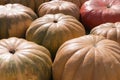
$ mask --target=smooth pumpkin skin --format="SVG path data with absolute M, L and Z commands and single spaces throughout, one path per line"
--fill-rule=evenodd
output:
M 48 2 L 50 0 L 0 0 L 0 4 L 2 5 L 10 3 L 14 4 L 15 3 L 19 3 L 30 8 L 34 11 L 37 12 L 39 5 L 40 5 L 45 2 Z
M 97 26 L 93 28 L 90 32 L 90 34 L 96 35 L 100 35 L 106 37 L 108 39 L 113 40 L 119 43 L 120 45 L 120 22 L 117 22 L 113 23 L 104 23 Z
M 39 18 L 32 22 L 29 28 L 27 29 L 26 34 L 26 39 L 30 41 L 36 42 L 37 44 L 42 45 L 47 48 L 50 52 L 52 56 L 52 58 L 53 60 L 56 54 L 57 50 L 61 45 L 62 44 L 66 41 L 70 39 L 85 35 L 85 30 L 83 25 L 76 19 L 72 16 L 68 15 L 65 15 L 60 13 L 58 14 L 47 14 L 42 17 Z
M 116 42 L 105 38 L 101 36 L 91 35 L 88 35 L 84 36 L 70 40 L 67 41 L 59 48 L 52 66 L 53 78 L 55 80 L 120 80 L 120 45 Z
M 90 29 L 94 28 L 94 27 L 99 25 L 103 23 L 110 22 L 114 22 L 112 23 L 117 22 L 119 22 L 120 20 L 120 8 L 119 4 L 120 6 L 120 1 L 118 0 L 91 0 L 87 1 L 82 5 L 80 9 L 81 19 L 84 25 L 86 25 L 86 27 Z
M 0 67 L 1 65 L 0 70 L 0 79 L 3 80 L 49 80 L 51 76 L 51 68 L 52 62 L 50 56 L 51 58 L 49 51 L 44 47 L 36 44 L 32 42 L 30 42 L 26 40 L 21 38 L 11 37 L 12 38 L 5 39 L 1 39 L 0 42 Z
M 33 11 L 33 10 L 27 7 L 20 4 L 7 4 L 5 5 L 0 5 L 0 39 L 4 38 L 15 37 L 23 38 L 25 37 L 25 33 L 28 27 L 30 26 L 31 22 L 37 18 L 37 16 Z
M 74 17 L 79 20 L 80 16 L 79 9 L 76 5 L 71 2 L 65 1 L 48 1 L 50 2 L 46 2 L 40 5 L 38 9 L 38 13 L 40 17 L 45 15 L 46 14 L 53 14 L 62 13 L 68 15 L 70 15 Z

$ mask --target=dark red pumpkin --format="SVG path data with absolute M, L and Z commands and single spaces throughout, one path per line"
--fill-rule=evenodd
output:
M 82 6 L 80 10 L 82 21 L 86 27 L 92 29 L 94 27 L 99 25 L 103 23 L 110 22 L 119 22 L 120 20 L 120 0 L 89 0 L 91 1 L 86 1 Z

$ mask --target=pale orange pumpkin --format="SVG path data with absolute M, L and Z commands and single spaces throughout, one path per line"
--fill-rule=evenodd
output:
M 84 36 L 70 40 L 67 41 L 63 44 L 62 44 L 60 48 L 59 48 L 54 61 L 53 64 L 52 68 L 53 72 L 53 79 L 56 80 L 120 80 L 120 44 L 112 40 L 106 39 L 106 38 L 102 36 L 91 35 L 87 35 L 85 36 Z
M 27 40 L 14 37 L 10 37 L 12 38 L 5 39 L 1 39 L 0 42 L 0 79 L 3 80 L 50 80 L 51 76 L 51 72 L 52 62 L 50 56 L 51 58 L 51 56 L 48 50 L 44 47 L 36 44 L 32 42 L 27 41 Z
M 19 3 L 30 8 L 36 12 L 38 9 L 39 5 L 40 5 L 45 2 L 48 2 L 50 0 L 0 0 L 0 5 L 2 5 L 10 3 L 14 4 L 15 3 Z
M 57 50 L 61 45 L 62 44 L 66 41 L 70 39 L 85 35 L 85 31 L 84 26 L 74 17 L 69 15 L 65 15 L 60 13 L 58 14 L 47 14 L 42 17 L 39 18 L 32 22 L 29 28 L 27 29 L 26 34 L 26 39 L 30 41 L 36 42 L 38 44 L 45 46 L 50 52 L 52 56 L 52 59 L 54 59 L 55 55 Z
M 74 17 L 79 20 L 80 16 L 79 9 L 74 3 L 66 1 L 48 1 L 50 2 L 46 2 L 40 5 L 38 9 L 38 14 L 40 17 L 46 14 L 51 14 L 64 13 L 62 14 L 70 15 Z
M 89 0 L 51 0 L 54 1 L 66 1 L 71 2 L 75 4 L 79 7 L 79 10 L 81 8 L 82 4 L 85 4 L 83 3 Z
M 24 38 L 25 36 L 26 31 L 29 26 L 30 26 L 31 22 L 37 18 L 37 16 L 33 10 L 27 7 L 20 4 L 7 4 L 5 5 L 0 5 L 0 39 L 4 38 L 13 37 L 19 37 Z
M 106 37 L 108 39 L 113 40 L 119 43 L 120 45 L 120 22 L 116 22 L 114 23 L 106 22 L 108 23 L 104 23 L 97 26 L 93 28 L 90 32 L 90 34 L 99 35 Z

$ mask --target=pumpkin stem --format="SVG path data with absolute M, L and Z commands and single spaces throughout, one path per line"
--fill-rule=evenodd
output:
M 14 49 L 10 49 L 9 51 L 12 55 L 13 53 L 14 55 L 15 51 Z
M 59 21 L 55 20 L 52 22 L 56 23 Z

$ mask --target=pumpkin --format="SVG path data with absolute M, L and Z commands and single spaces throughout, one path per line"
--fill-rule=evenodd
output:
M 87 28 L 90 29 L 94 28 L 94 27 L 99 25 L 103 23 L 110 22 L 114 22 L 112 23 L 117 22 L 119 22 L 120 20 L 120 1 L 118 0 L 88 0 L 90 1 L 86 1 L 82 6 L 80 10 L 81 18 L 83 24 L 86 25 Z
M 50 2 L 46 2 L 40 5 L 38 9 L 38 14 L 40 17 L 46 14 L 53 14 L 62 13 L 68 15 L 74 16 L 75 18 L 79 20 L 80 15 L 79 10 L 79 8 L 74 4 L 70 2 L 64 1 L 48 1 Z
M 12 38 L 5 39 L 1 39 L 0 42 L 0 79 L 3 80 L 49 80 L 51 76 L 51 68 L 52 62 L 50 57 L 51 57 L 49 52 L 45 47 L 38 45 L 34 43 L 21 38 L 11 37 Z
M 53 74 L 53 79 L 56 80 L 120 80 L 120 60 L 120 45 L 116 42 L 112 40 L 106 39 L 104 37 L 95 35 L 87 35 L 77 38 L 66 41 L 64 44 L 62 44 L 60 48 L 59 48 L 54 61 L 53 64 L 52 68 Z
M 18 3 L 19 3 L 30 8 L 34 11 L 37 12 L 39 5 L 40 5 L 45 2 L 48 2 L 50 0 L 0 0 L 0 4 L 5 5 L 3 4 L 13 3 L 11 4 Z
M 70 39 L 85 35 L 85 31 L 84 27 L 77 19 L 72 16 L 68 15 L 65 15 L 61 13 L 57 13 L 59 14 L 47 14 L 42 17 L 39 18 L 32 22 L 29 28 L 27 29 L 26 34 L 26 39 L 30 41 L 32 41 L 40 45 L 42 45 L 47 48 L 50 52 L 52 56 L 52 59 L 54 59 L 56 52 L 60 45 L 66 41 Z
M 91 30 L 90 34 L 96 35 L 100 35 L 106 37 L 108 39 L 113 40 L 119 43 L 120 43 L 120 22 L 111 23 L 107 22 L 108 23 L 104 23 L 99 25 L 95 27 Z
M 18 37 L 23 38 L 25 37 L 25 33 L 28 27 L 30 26 L 31 22 L 37 18 L 37 16 L 33 11 L 33 10 L 27 7 L 20 4 L 8 4 L 4 5 L 0 5 L 0 39 L 4 38 L 13 37 Z
M 71 2 L 75 4 L 80 8 L 81 8 L 82 4 L 87 1 L 89 0 L 52 0 L 55 1 L 67 1 Z

